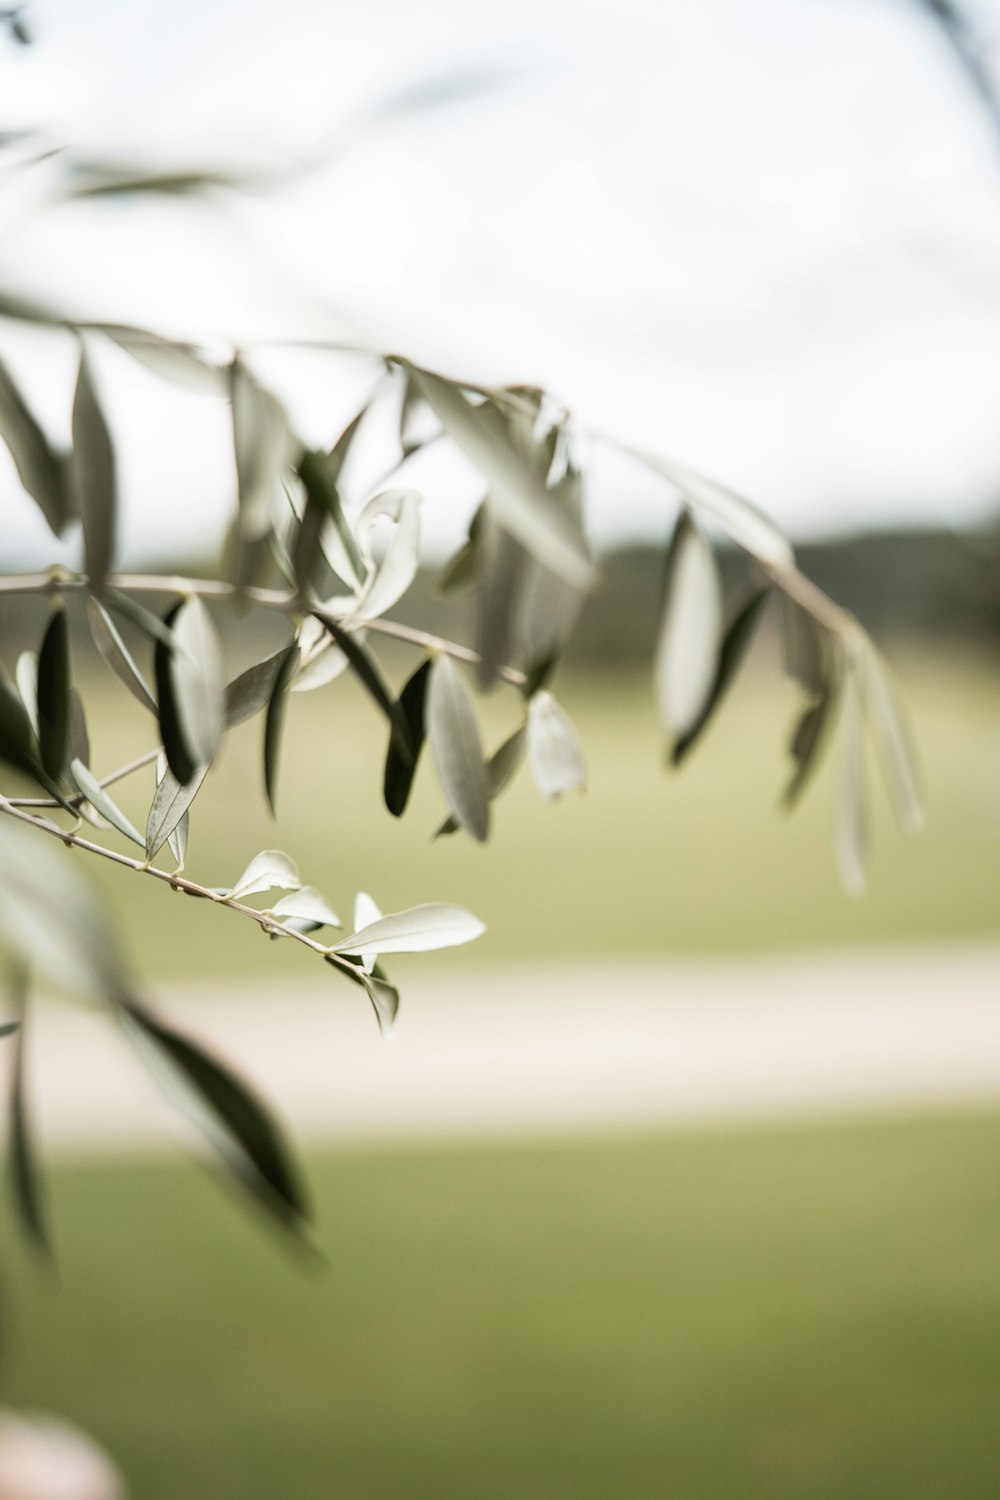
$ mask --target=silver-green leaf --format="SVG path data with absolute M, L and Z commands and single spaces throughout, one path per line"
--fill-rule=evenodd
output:
M 426 725 L 443 791 L 456 819 L 476 840 L 485 841 L 489 831 L 489 788 L 475 708 L 471 695 L 454 663 L 447 656 L 441 655 L 433 660 L 426 704 Z

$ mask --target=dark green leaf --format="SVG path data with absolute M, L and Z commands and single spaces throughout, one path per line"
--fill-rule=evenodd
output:
M 18 1021 L 12 1021 L 10 1022 L 0 1023 L 0 1039 L 15 1034 L 18 1030 L 21 1023 Z
M 327 513 L 322 503 L 311 492 L 307 496 L 304 512 L 295 533 L 291 559 L 295 586 L 302 597 L 307 598 L 312 595 L 327 563 L 321 543 L 321 539 L 327 520 Z
M 374 659 L 353 634 L 345 630 L 336 619 L 321 609 L 314 608 L 311 613 L 325 625 L 335 643 L 347 658 L 352 670 L 389 721 L 398 754 L 402 759 L 412 761 L 414 757 L 407 720 L 399 705 L 394 699 Z
M 259 1202 L 288 1228 L 301 1231 L 310 1214 L 300 1175 L 280 1128 L 266 1106 L 236 1074 L 198 1045 L 133 1000 L 124 1000 L 120 1007 L 125 1019 L 167 1067 L 166 1088 L 174 1093 L 179 1085 L 183 1103 L 195 1106 L 194 1114 L 228 1167 Z
M 407 723 L 412 754 L 407 760 L 399 754 L 395 740 L 391 736 L 386 757 L 383 788 L 385 804 L 394 817 L 402 816 L 408 801 L 415 776 L 418 760 L 425 738 L 425 703 L 432 662 L 428 660 L 422 663 L 405 684 L 398 701 L 399 708 Z
M 36 779 L 40 768 L 38 761 L 35 737 L 27 709 L 4 671 L 0 668 L 0 758 L 13 768 Z
M 82 351 L 73 410 L 73 465 L 77 505 L 82 522 L 86 568 L 92 593 L 101 593 L 114 554 L 117 513 L 115 462 L 110 436 L 96 393 L 86 353 Z
M 439 655 L 433 661 L 427 700 L 427 723 L 440 781 L 449 805 L 458 822 L 477 840 L 484 841 L 490 829 L 488 783 L 473 700 L 456 667 L 447 656 Z
M 689 730 L 676 741 L 671 754 L 672 763 L 678 767 L 702 734 L 733 680 L 753 637 L 770 590 L 768 585 L 752 595 L 728 626 L 721 645 L 715 679 L 701 714 Z
M 250 667 L 227 685 L 225 695 L 225 719 L 227 727 L 231 728 L 253 717 L 270 702 L 278 673 L 287 657 L 289 648 L 285 647 L 272 655 Z
M 272 814 L 276 812 L 277 777 L 282 730 L 287 706 L 288 689 L 299 661 L 300 651 L 297 643 L 293 643 L 287 650 L 277 675 L 267 709 L 264 736 L 264 774 L 266 795 Z
M 59 537 L 74 514 L 73 499 L 67 481 L 65 462 L 53 449 L 41 428 L 28 408 L 5 365 L 0 360 L 0 435 L 10 451 L 22 485 L 35 501 L 53 532 Z
M 19 968 L 14 975 L 15 1000 L 21 1010 L 22 1022 L 14 1053 L 14 1063 L 9 1097 L 10 1149 L 11 1180 L 15 1205 L 24 1231 L 36 1250 L 47 1258 L 52 1253 L 39 1174 L 36 1163 L 25 1095 L 24 1061 L 26 1030 L 23 1019 L 27 1000 L 27 972 Z
M 59 604 L 51 616 L 40 650 L 38 665 L 38 722 L 40 753 L 43 766 L 49 776 L 59 781 L 65 773 L 68 757 L 70 722 L 70 655 L 68 626 L 65 609 Z
M 798 800 L 820 761 L 834 720 L 839 688 L 836 679 L 832 678 L 821 696 L 805 708 L 795 726 L 789 748 L 795 764 L 795 770 L 782 796 L 782 805 L 790 810 Z

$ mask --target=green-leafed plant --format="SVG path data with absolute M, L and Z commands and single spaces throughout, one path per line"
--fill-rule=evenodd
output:
M 146 1007 L 108 919 L 71 850 L 112 862 L 224 909 L 304 951 L 370 1000 L 382 1030 L 391 1028 L 400 999 L 382 960 L 470 941 L 483 925 L 462 908 L 437 902 L 386 915 L 361 893 L 347 936 L 335 911 L 283 851 L 263 850 L 227 889 L 208 888 L 185 873 L 189 826 L 227 730 L 255 716 L 261 721 L 263 793 L 273 812 L 278 802 L 282 735 L 289 692 L 322 689 L 343 673 L 354 674 L 385 723 L 384 802 L 402 818 L 427 744 L 451 814 L 437 831 L 487 840 L 497 798 L 525 764 L 543 799 L 554 799 L 584 784 L 584 758 L 571 719 L 552 693 L 551 679 L 598 572 L 583 522 L 588 453 L 605 440 L 579 431 L 566 409 L 535 387 L 484 387 L 432 371 L 398 354 L 380 356 L 365 404 L 329 448 L 312 449 L 297 436 L 295 416 L 255 373 L 252 348 L 219 356 L 140 327 L 91 322 L 7 296 L 0 287 L 0 351 L 5 323 L 44 325 L 79 347 L 69 449 L 54 446 L 6 366 L 0 361 L 0 431 L 23 487 L 57 538 L 80 528 L 80 568 L 0 577 L 0 594 L 38 595 L 52 606 L 36 650 L 13 657 L 0 639 L 0 758 L 11 777 L 0 798 L 0 937 L 11 961 L 10 1013 L 0 1030 L 15 1053 L 10 1115 L 18 1202 L 30 1235 L 46 1244 L 45 1217 L 33 1167 L 20 1063 L 30 976 L 97 997 L 170 1089 L 192 1108 L 228 1167 L 282 1223 L 299 1232 L 309 1213 L 299 1174 L 274 1119 L 241 1079 Z M 788 541 L 756 507 L 722 485 L 655 454 L 631 450 L 630 459 L 661 478 L 666 516 L 675 513 L 652 676 L 651 735 L 657 717 L 671 763 L 679 766 L 703 736 L 753 641 L 769 599 L 778 602 L 790 673 L 802 688 L 785 803 L 795 803 L 828 747 L 838 738 L 844 778 L 837 858 L 847 888 L 861 889 L 866 859 L 865 733 L 874 741 L 899 823 L 908 832 L 920 824 L 920 801 L 905 729 L 883 665 L 862 627 L 801 574 Z M 216 577 L 121 573 L 115 560 L 120 498 L 113 436 L 90 355 L 112 342 L 169 381 L 224 395 L 231 411 L 236 499 L 230 538 Z M 419 565 L 420 495 L 406 483 L 409 459 L 426 443 L 451 443 L 476 465 L 485 491 L 463 546 L 442 571 L 442 593 L 476 592 L 474 639 L 435 637 L 405 623 L 405 602 Z M 95 649 L 150 721 L 147 753 L 114 769 L 92 764 L 84 703 L 74 680 L 67 601 L 82 594 Z M 342 502 L 342 470 L 372 413 L 393 404 L 399 436 L 386 458 L 387 479 L 358 509 Z M 221 174 L 186 172 L 139 178 L 65 154 L 64 189 L 74 194 L 211 191 Z M 238 600 L 247 643 L 261 612 L 281 617 L 285 642 L 235 676 L 229 671 L 213 611 Z M 115 801 L 115 785 L 155 765 L 155 790 L 144 829 L 135 827 Z M 720 535 L 746 555 L 753 585 L 727 599 L 715 556 Z M 476 695 L 497 690 L 509 706 L 509 726 L 498 747 L 481 741 Z M 413 660 L 401 687 L 389 682 L 377 654 L 383 639 L 408 647 Z M 331 360 L 372 359 L 372 351 L 320 345 Z M 152 672 L 144 672 L 130 643 L 143 636 L 151 646 Z M 375 525 L 392 532 L 387 546 L 374 546 Z

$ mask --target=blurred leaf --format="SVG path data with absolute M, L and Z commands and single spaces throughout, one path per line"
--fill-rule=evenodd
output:
M 770 519 L 749 501 L 728 488 L 692 471 L 642 450 L 624 449 L 646 466 L 667 479 L 679 489 L 687 502 L 697 510 L 707 513 L 719 522 L 730 537 L 760 562 L 779 572 L 794 565 L 794 553 L 788 541 Z
M 110 437 L 93 382 L 86 352 L 82 350 L 72 416 L 73 453 L 72 458 L 77 504 L 83 528 L 85 563 L 91 591 L 100 594 L 114 554 L 117 517 L 117 503 L 115 461 Z
M 421 421 L 421 412 L 430 410 L 427 403 L 404 370 L 403 372 L 404 388 L 400 412 L 399 440 L 403 458 L 408 458 L 421 447 L 426 440 L 423 435 L 423 425 Z
M 0 937 L 12 954 L 59 986 L 96 995 L 114 996 L 122 991 L 126 981 L 124 964 L 120 954 L 116 932 L 103 906 L 73 864 L 73 853 L 40 832 L 8 817 L 0 820 Z
M 785 668 L 789 675 L 801 684 L 808 695 L 815 696 L 824 692 L 830 676 L 832 651 L 831 639 L 828 632 L 817 622 L 815 618 L 794 601 L 782 595 L 782 613 Z
M 910 731 L 901 706 L 887 673 L 873 651 L 869 651 L 860 665 L 860 686 L 871 732 L 885 777 L 891 803 L 899 826 L 904 833 L 915 834 L 921 831 L 924 823 L 923 809 L 915 753 Z
M 227 685 L 225 692 L 225 721 L 227 729 L 233 727 L 256 715 L 270 702 L 278 675 L 283 663 L 287 659 L 289 648 L 284 646 L 279 651 L 252 665 Z
M 135 699 L 152 713 L 157 714 L 156 704 L 143 675 L 134 660 L 111 617 L 99 601 L 91 597 L 86 603 L 92 637 L 103 659 Z
M 0 668 L 0 759 L 15 769 L 37 779 L 40 768 L 37 758 L 35 735 L 28 711 L 5 672 Z
M 527 749 L 529 766 L 538 791 L 545 800 L 554 800 L 570 791 L 586 788 L 586 769 L 576 730 L 568 716 L 549 693 L 543 691 L 536 694 L 529 703 L 527 730 Z
M 399 1009 L 400 999 L 399 990 L 386 980 L 374 974 L 362 974 L 363 982 L 375 1013 L 381 1034 L 387 1039 L 392 1036 L 393 1028 Z
M 347 657 L 350 667 L 388 720 L 395 740 L 398 755 L 405 760 L 414 758 L 408 725 L 405 716 L 389 690 L 375 660 L 354 635 L 345 630 L 335 618 L 320 608 L 314 607 L 311 612 L 326 627 L 340 651 Z
M 386 806 L 395 818 L 402 816 L 408 802 L 425 736 L 425 704 L 432 662 L 426 659 L 412 675 L 402 689 L 398 702 L 399 708 L 406 721 L 412 754 L 407 759 L 400 755 L 394 738 L 390 737 L 385 763 L 383 793 Z
M 458 822 L 477 840 L 485 841 L 489 830 L 489 808 L 488 785 L 474 703 L 456 667 L 447 656 L 439 655 L 433 659 L 427 702 L 427 723 L 440 781 L 449 805 Z
M 112 826 L 141 848 L 145 848 L 145 840 L 82 761 L 74 758 L 70 767 L 72 778 L 78 789 L 83 795 Z
M 15 678 L 18 691 L 31 725 L 32 731 L 37 739 L 38 733 L 38 654 L 27 649 L 19 654 L 15 670 Z
M 358 540 L 370 559 L 370 534 L 376 522 L 382 517 L 396 523 L 393 535 L 380 564 L 373 566 L 353 616 L 360 620 L 374 619 L 383 614 L 403 597 L 416 575 L 419 561 L 419 493 L 409 489 L 395 489 L 377 495 L 365 505 L 358 519 Z
M 526 746 L 526 727 L 522 726 L 501 744 L 487 763 L 486 769 L 489 801 L 494 801 L 512 780 L 524 757 Z M 455 816 L 449 816 L 439 827 L 434 836 L 438 837 L 456 832 L 460 826 Z
M 279 850 L 263 850 L 253 858 L 238 880 L 225 896 L 225 900 L 243 900 L 249 895 L 274 889 L 287 889 L 298 890 L 302 888 L 302 883 L 296 866 L 289 856 Z
M 316 451 L 304 453 L 299 461 L 298 472 L 306 493 L 308 507 L 312 507 L 317 515 L 326 517 L 331 523 L 338 547 L 331 559 L 333 569 L 353 587 L 359 588 L 365 582 L 366 570 L 353 533 L 342 508 L 337 483 L 350 443 L 364 413 L 362 411 L 349 426 L 329 454 Z
M 549 504 L 545 484 L 516 450 L 466 397 L 459 386 L 429 372 L 411 367 L 412 377 L 452 438 L 478 468 L 489 485 L 486 504 L 501 525 L 520 541 L 538 560 L 582 591 L 590 587 L 595 571 L 583 536 L 560 511 Z
M 485 931 L 484 924 L 464 909 L 443 904 L 425 904 L 386 916 L 331 946 L 331 953 L 359 955 L 365 951 L 386 952 L 423 952 L 461 945 L 473 940 Z
M 311 887 L 305 886 L 283 897 L 272 907 L 268 908 L 272 916 L 280 918 L 294 918 L 318 927 L 325 926 L 341 927 L 341 920 L 318 891 Z
M 136 600 L 114 589 L 108 589 L 106 596 L 106 602 L 109 609 L 129 620 L 134 625 L 155 644 L 159 643 L 172 652 L 174 645 L 174 637 L 171 628 L 154 613 Z
M 348 660 L 344 653 L 328 637 L 326 643 L 307 663 L 296 675 L 291 685 L 290 692 L 303 692 L 312 691 L 337 679 L 349 666 Z
M 676 741 L 672 753 L 672 761 L 675 766 L 679 765 L 700 737 L 726 693 L 752 640 L 770 591 L 770 586 L 765 586 L 752 595 L 733 619 L 722 641 L 715 680 L 700 715 L 687 732 Z
M 299 1232 L 310 1215 L 299 1173 L 279 1127 L 265 1105 L 233 1071 L 186 1036 L 171 1027 L 130 998 L 121 1002 L 120 1011 L 133 1038 L 148 1044 L 142 1049 L 148 1058 L 150 1046 L 156 1062 L 155 1071 L 165 1089 L 200 1126 L 235 1177 L 286 1227 Z
M 224 727 L 225 678 L 221 647 L 211 616 L 201 599 L 194 595 L 169 611 L 163 622 L 171 629 L 174 643 L 172 651 L 157 641 L 155 660 L 159 714 L 163 743 L 171 770 L 181 783 L 190 781 L 198 769 L 212 764 Z
M 534 561 L 526 549 L 498 523 L 492 514 L 486 513 L 479 543 L 479 565 L 481 588 L 477 618 L 478 681 L 481 688 L 488 689 L 498 680 L 501 667 L 512 662 L 516 654 L 516 624 L 524 581 Z
M 239 359 L 234 359 L 230 369 L 231 410 L 238 488 L 240 534 L 245 541 L 259 540 L 271 529 L 272 502 L 279 492 L 281 476 L 289 460 L 293 444 L 286 413 L 280 402 L 260 385 L 255 377 Z
M 360 931 L 382 919 L 383 913 L 375 901 L 367 892 L 359 891 L 356 896 L 353 914 L 355 931 Z M 376 949 L 368 949 L 362 951 L 359 955 L 362 970 L 367 974 L 371 974 L 377 967 L 378 954 Z
M 272 813 L 276 812 L 277 777 L 282 732 L 287 703 L 287 692 L 299 660 L 299 646 L 294 642 L 286 651 L 277 675 L 267 709 L 264 736 L 264 775 L 267 800 Z
M 15 1206 L 23 1228 L 34 1248 L 48 1259 L 52 1252 L 39 1172 L 37 1167 L 27 1109 L 25 1083 L 25 1046 L 26 1034 L 25 1017 L 28 994 L 27 971 L 19 964 L 12 972 L 12 999 L 21 1016 L 19 1035 L 15 1044 L 12 1076 L 9 1097 L 9 1114 L 11 1182 Z
M 6 366 L 0 360 L 0 435 L 9 450 L 23 488 L 35 501 L 53 533 L 60 537 L 75 513 L 72 495 L 67 484 L 65 461 L 55 451 L 24 401 Z M 0 315 L 5 310 L 0 302 Z
M 845 677 L 842 694 L 841 726 L 842 746 L 842 780 L 836 844 L 839 871 L 844 888 L 852 896 L 862 895 L 866 885 L 869 848 L 869 818 L 861 703 L 859 687 L 853 672 L 849 671 Z
M 100 325 L 100 331 L 141 364 L 162 378 L 181 388 L 194 393 L 222 396 L 227 394 L 226 372 L 200 355 L 194 345 L 163 338 L 147 330 L 127 325 L 109 323 Z
M 69 759 L 79 759 L 87 766 L 90 761 L 90 745 L 83 702 L 77 688 L 71 688 L 70 695 Z
M 18 1030 L 20 1026 L 20 1021 L 12 1021 L 10 1022 L 0 1023 L 0 1038 L 4 1038 L 11 1035 L 15 1034 Z
M 681 512 L 668 555 L 665 597 L 654 666 L 656 699 L 660 723 L 673 745 L 689 733 L 707 707 L 718 673 L 723 621 L 722 599 L 717 567 L 712 549 L 687 512 Z
M 298 594 L 305 599 L 320 591 L 321 570 L 328 565 L 320 542 L 327 519 L 323 505 L 311 494 L 307 494 L 305 506 L 301 519 L 296 529 L 291 552 L 292 573 Z
M 65 772 L 68 758 L 70 719 L 70 655 L 68 625 L 65 610 L 60 603 L 53 611 L 43 639 L 38 661 L 38 729 L 41 760 L 46 773 L 55 780 L 60 780 Z
M 179 863 L 183 863 L 183 849 L 186 842 L 185 822 L 190 806 L 201 787 L 207 773 L 207 768 L 201 768 L 187 783 L 180 783 L 166 763 L 162 769 L 147 822 L 145 843 L 147 859 L 153 859 L 163 844 L 178 832 L 181 841 L 173 851 Z

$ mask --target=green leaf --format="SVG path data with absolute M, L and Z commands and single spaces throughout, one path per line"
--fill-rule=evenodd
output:
M 240 360 L 235 359 L 230 370 L 231 410 L 238 490 L 240 536 L 247 542 L 259 540 L 271 530 L 272 502 L 280 492 L 280 481 L 294 446 L 286 413 L 280 402 L 260 385 L 255 377 Z
M 211 765 L 224 730 L 224 666 L 218 636 L 209 613 L 201 599 L 194 595 L 169 611 L 163 622 L 171 629 L 174 645 L 171 651 L 157 641 L 155 663 L 161 734 L 170 767 L 179 782 L 188 783 L 199 769 Z
M 40 768 L 37 760 L 35 735 L 28 711 L 5 672 L 0 668 L 0 759 L 15 769 L 36 779 Z
M 250 667 L 227 685 L 225 692 L 225 720 L 227 729 L 233 727 L 256 715 L 270 702 L 279 672 L 288 655 L 289 647 L 285 647 Z
M 87 600 L 88 618 L 93 639 L 103 659 L 134 698 L 144 707 L 155 715 L 157 711 L 156 703 L 142 673 L 136 664 L 113 620 L 100 601 L 92 597 Z
M 514 444 L 471 403 L 457 385 L 427 371 L 410 366 L 411 376 L 455 442 L 479 469 L 489 485 L 486 503 L 500 525 L 523 544 L 537 559 L 577 588 L 586 591 L 594 578 L 594 567 L 582 535 L 559 508 L 552 506 L 544 480 L 515 448 Z
M 127 325 L 107 323 L 99 325 L 99 330 L 137 361 L 162 378 L 181 388 L 194 393 L 221 396 L 227 393 L 226 372 L 199 354 L 194 345 L 166 339 L 147 330 Z
M 322 592 L 320 581 L 323 568 L 327 565 L 321 542 L 327 519 L 326 511 L 313 495 L 307 495 L 304 512 L 295 533 L 291 554 L 292 570 L 296 588 L 301 597 L 308 598 L 318 590 Z
M 83 528 L 85 563 L 91 591 L 100 594 L 114 555 L 117 512 L 115 460 L 109 432 L 99 403 L 85 350 L 81 356 L 72 417 L 73 452 L 72 458 L 77 504 Z
M 448 905 L 430 903 L 385 916 L 331 946 L 330 952 L 347 955 L 359 955 L 369 952 L 424 952 L 462 945 L 475 939 L 485 931 L 485 925 L 465 909 Z
M 71 688 L 70 695 L 69 760 L 78 759 L 88 766 L 90 761 L 90 744 L 83 702 L 80 694 L 76 688 Z
M 276 904 L 268 909 L 272 915 L 281 919 L 289 918 L 306 922 L 315 927 L 326 926 L 341 927 L 341 920 L 318 891 L 311 887 L 303 886 L 280 899 Z
M 790 544 L 773 522 L 752 503 L 725 486 L 674 463 L 642 450 L 625 448 L 635 459 L 672 482 L 694 509 L 715 518 L 734 541 L 767 567 L 780 571 L 794 565 L 794 554 Z
M 499 746 L 487 763 L 487 775 L 488 793 L 491 803 L 501 794 L 512 780 L 524 758 L 526 746 L 526 727 L 521 726 Z M 453 815 L 447 818 L 436 831 L 434 838 L 456 832 L 460 825 Z
M 859 897 L 866 887 L 869 846 L 869 817 L 860 690 L 854 673 L 850 671 L 846 675 L 842 696 L 841 725 L 842 747 L 842 779 L 836 843 L 838 867 L 843 885 L 848 894 Z
M 249 895 L 276 889 L 298 890 L 303 887 L 297 867 L 287 854 L 278 850 L 264 850 L 255 856 L 234 885 L 223 897 L 227 900 L 243 900 Z
M 65 462 L 62 456 L 56 453 L 24 401 L 6 366 L 0 360 L 0 435 L 10 452 L 22 486 L 36 503 L 53 533 L 60 537 L 75 513 L 72 495 L 68 486 Z
M 94 995 L 115 996 L 125 988 L 126 974 L 115 931 L 103 906 L 74 865 L 73 853 L 39 832 L 9 818 L 0 819 L 0 937 L 10 951 L 57 986 Z
M 12 1021 L 10 1022 L 0 1023 L 0 1039 L 15 1034 L 18 1030 L 21 1023 L 18 1021 Z
M 75 758 L 71 763 L 70 770 L 72 778 L 78 789 L 92 806 L 116 829 L 141 848 L 145 848 L 145 840 L 82 761 Z
M 571 720 L 549 693 L 541 691 L 530 700 L 527 727 L 527 750 L 529 766 L 538 791 L 545 800 L 554 800 L 572 790 L 583 790 L 586 785 L 586 770 L 578 737 Z
M 481 530 L 480 552 L 481 589 L 478 612 L 477 646 L 479 655 L 477 677 L 481 688 L 488 689 L 498 680 L 501 667 L 514 659 L 517 646 L 517 620 L 524 583 L 533 565 L 533 559 L 521 544 L 498 524 L 493 515 L 487 514 Z
M 473 701 L 458 670 L 447 656 L 439 655 L 433 659 L 427 702 L 427 723 L 440 781 L 449 805 L 458 822 L 477 840 L 485 841 L 489 831 L 489 793 L 487 776 Z
M 68 757 L 70 721 L 70 655 L 68 626 L 65 609 L 59 604 L 53 612 L 44 636 L 38 660 L 38 729 L 41 760 L 46 773 L 55 780 L 60 780 L 65 773 Z
M 400 755 L 394 738 L 390 738 L 384 770 L 383 791 L 386 806 L 395 818 L 402 816 L 408 802 L 425 736 L 425 706 L 431 667 L 431 660 L 426 660 L 416 669 L 403 688 L 398 701 L 399 709 L 406 721 L 412 754 L 408 759 Z
M 236 1179 L 275 1217 L 289 1229 L 301 1231 L 310 1214 L 298 1169 L 276 1120 L 255 1093 L 227 1065 L 130 998 L 121 1002 L 120 1012 L 133 1039 L 145 1043 L 143 1054 L 153 1053 L 162 1084 L 195 1119 Z
M 400 998 L 398 989 L 379 975 L 363 973 L 361 978 L 375 1013 L 381 1034 L 387 1039 L 391 1037 L 399 1008 Z
M 661 725 L 673 745 L 689 732 L 706 709 L 717 676 L 723 623 L 722 599 L 717 567 L 710 545 L 687 512 L 681 512 L 668 553 L 665 596 L 654 665 L 655 696 Z
M 674 766 L 679 766 L 707 726 L 732 682 L 752 640 L 770 591 L 770 586 L 765 586 L 754 593 L 734 617 L 724 636 L 719 654 L 716 676 L 699 717 L 674 745 L 671 757 Z
M 147 821 L 145 843 L 147 859 L 153 859 L 163 844 L 184 827 L 189 808 L 205 779 L 207 768 L 202 768 L 187 783 L 181 783 L 165 763 L 160 777 Z M 183 847 L 186 842 L 186 831 L 180 835 L 182 842 L 174 851 L 179 863 L 183 863 Z
M 306 493 L 307 511 L 311 508 L 317 516 L 326 518 L 332 525 L 339 547 L 332 559 L 334 568 L 353 587 L 359 587 L 365 582 L 366 570 L 356 540 L 342 508 L 337 481 L 346 451 L 339 448 L 356 430 L 362 414 L 355 419 L 329 454 L 313 451 L 304 453 L 299 461 L 298 473 Z
M 282 731 L 287 704 L 287 691 L 298 664 L 300 652 L 297 643 L 293 643 L 286 652 L 275 681 L 266 716 L 264 738 L 264 775 L 267 800 L 272 813 L 276 812 L 277 776 Z
M 12 1188 L 15 1206 L 26 1235 L 37 1251 L 47 1258 L 51 1256 L 51 1247 L 39 1171 L 37 1167 L 27 1109 L 25 1083 L 25 1051 L 26 1029 L 24 1022 L 27 999 L 27 973 L 18 965 L 13 977 L 14 1000 L 22 1015 L 19 1035 L 15 1045 L 13 1069 L 9 1099 L 10 1159 Z
M 412 760 L 413 754 L 409 729 L 405 716 L 392 695 L 374 659 L 353 634 L 345 630 L 335 618 L 320 608 L 314 607 L 311 612 L 326 627 L 340 651 L 347 657 L 350 667 L 388 720 L 396 743 L 398 753 L 402 758 Z

